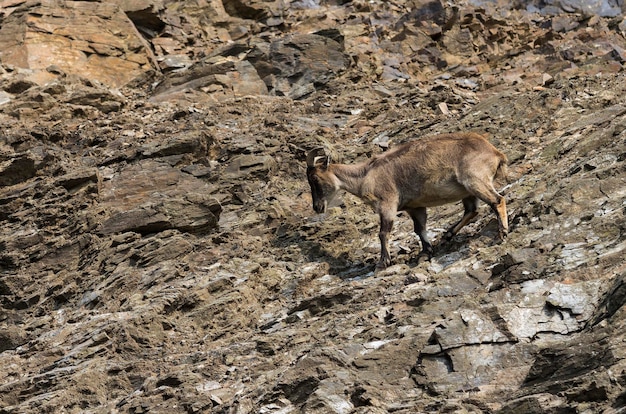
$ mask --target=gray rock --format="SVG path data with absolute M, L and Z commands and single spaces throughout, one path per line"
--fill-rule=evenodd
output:
M 343 48 L 339 42 L 325 35 L 311 34 L 297 34 L 278 39 L 268 44 L 259 44 L 250 53 L 247 58 L 255 67 L 272 94 L 300 99 L 316 90 L 316 86 L 322 86 L 346 69 L 349 63 L 348 58 L 343 52 Z
M 613 0 L 594 0 L 590 1 L 580 0 L 558 0 L 544 3 L 533 1 L 528 1 L 530 7 L 539 7 L 542 12 L 548 14 L 556 14 L 565 12 L 570 13 L 580 13 L 586 16 L 592 16 L 596 15 L 604 17 L 614 17 L 622 14 L 622 12 L 619 1 Z
M 0 106 L 10 102 L 13 98 L 13 96 L 5 91 L 0 91 Z
M 558 283 L 550 290 L 546 300 L 549 304 L 557 308 L 570 310 L 572 314 L 582 321 L 588 320 L 593 312 L 596 308 L 599 295 L 603 282 L 594 281 L 574 284 L 564 284 Z

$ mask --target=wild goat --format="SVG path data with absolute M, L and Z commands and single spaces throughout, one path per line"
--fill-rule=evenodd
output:
M 359 197 L 374 208 L 380 218 L 381 258 L 376 268 L 385 268 L 392 263 L 388 247 L 388 235 L 392 228 L 395 217 L 399 211 L 407 211 L 414 224 L 414 230 L 421 240 L 422 246 L 421 256 L 425 253 L 429 259 L 433 257 L 433 248 L 427 236 L 426 225 L 427 216 L 426 207 L 437 206 L 461 200 L 465 210 L 461 220 L 449 228 L 443 238 L 449 240 L 475 217 L 479 198 L 487 203 L 497 215 L 500 239 L 504 239 L 508 231 L 508 223 L 505 198 L 494 189 L 493 181 L 496 176 L 506 174 L 507 157 L 480 135 L 473 133 L 453 133 L 427 137 L 400 145 L 390 151 L 353 165 L 333 164 L 322 147 L 307 153 L 307 176 L 311 189 L 314 210 L 318 213 L 325 212 L 330 201 L 341 188 Z

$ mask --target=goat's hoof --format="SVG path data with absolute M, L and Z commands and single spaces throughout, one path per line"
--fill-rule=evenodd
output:
M 376 266 L 375 270 L 378 271 L 383 270 L 387 268 L 391 265 L 390 261 L 380 261 Z
M 445 242 L 449 242 L 453 239 L 454 235 L 452 232 L 448 231 L 445 233 L 444 233 L 443 237 L 442 237 Z
M 500 230 L 498 236 L 499 240 L 501 241 L 505 241 L 508 235 L 508 231 L 504 230 Z
M 421 253 L 417 256 L 417 264 L 420 264 L 431 260 L 432 256 L 433 255 L 425 252 Z

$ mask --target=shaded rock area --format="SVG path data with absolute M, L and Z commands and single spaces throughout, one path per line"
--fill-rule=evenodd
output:
M 626 405 L 626 81 L 626 25 L 622 2 L 429 0 L 383 1 L 152 1 L 103 2 L 4 0 L 0 12 L 0 413 L 533 413 L 620 413 Z M 510 233 L 506 242 L 494 242 L 498 224 L 484 205 L 477 218 L 448 243 L 441 241 L 446 228 L 462 216 L 460 204 L 429 209 L 429 234 L 435 242 L 435 258 L 418 262 L 419 244 L 409 218 L 400 214 L 391 236 L 392 267 L 374 272 L 379 255 L 378 219 L 359 199 L 342 194 L 323 215 L 314 215 L 305 174 L 305 151 L 323 145 L 343 162 L 355 162 L 426 134 L 469 130 L 483 133 L 510 158 L 508 181 L 497 183 L 508 201 Z

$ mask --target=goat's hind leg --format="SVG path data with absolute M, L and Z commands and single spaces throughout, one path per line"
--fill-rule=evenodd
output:
M 499 228 L 499 239 L 504 240 L 508 233 L 508 220 L 505 197 L 498 194 L 501 198 L 497 204 L 491 206 L 498 218 Z
M 501 240 L 505 239 L 508 232 L 508 219 L 505 198 L 496 191 L 492 183 L 481 183 L 471 189 L 471 192 L 477 196 L 480 199 L 489 205 L 496 215 L 498 221 L 499 231 L 498 235 Z
M 455 224 L 449 228 L 443 236 L 446 241 L 450 241 L 453 237 L 456 234 L 466 225 L 474 219 L 478 213 L 477 212 L 478 202 L 478 198 L 474 196 L 470 196 L 463 199 L 462 201 L 464 208 L 464 214 L 460 221 Z

